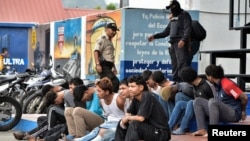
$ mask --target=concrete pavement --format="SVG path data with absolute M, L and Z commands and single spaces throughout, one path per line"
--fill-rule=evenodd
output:
M 30 130 L 36 127 L 37 126 L 36 121 L 38 117 L 43 115 L 45 114 L 23 114 L 22 117 L 21 121 L 11 130 L 7 131 L 4 131 L 0 132 L 0 141 L 18 141 L 14 138 L 13 133 L 13 132 L 20 131 L 21 131 L 25 132 Z
M 13 134 L 14 130 L 12 130 L 8 131 L 0 132 L 0 140 L 3 141 L 16 141 L 16 140 L 13 135 L 12 132 Z

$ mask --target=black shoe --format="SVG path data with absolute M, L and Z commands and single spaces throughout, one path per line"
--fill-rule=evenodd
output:
M 23 139 L 26 135 L 26 133 L 24 132 L 14 132 L 13 134 L 15 138 L 15 139 L 19 140 L 23 140 Z

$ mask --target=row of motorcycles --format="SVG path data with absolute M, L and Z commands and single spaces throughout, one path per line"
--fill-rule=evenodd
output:
M 27 71 L 23 73 L 16 73 L 8 75 L 0 75 L 0 131 L 7 131 L 11 129 L 18 124 L 21 119 L 23 113 L 28 114 L 41 114 L 46 113 L 46 107 L 44 99 L 44 95 L 41 89 L 44 85 L 55 82 L 58 83 L 67 83 L 71 76 L 67 73 L 62 70 L 60 74 L 58 70 L 60 67 L 59 65 L 54 68 L 52 63 L 50 63 L 48 67 L 45 67 L 41 73 L 38 73 L 34 71 L 27 69 Z M 50 57 L 51 62 L 52 62 L 52 58 Z

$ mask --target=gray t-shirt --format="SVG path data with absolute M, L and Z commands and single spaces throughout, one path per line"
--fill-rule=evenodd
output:
M 64 107 L 75 107 L 74 98 L 73 93 L 69 90 L 65 90 L 64 93 Z

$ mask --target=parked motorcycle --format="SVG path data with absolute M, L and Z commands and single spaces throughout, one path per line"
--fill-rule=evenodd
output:
M 16 80 L 15 80 L 11 82 L 8 91 L 9 89 L 9 92 L 10 96 L 17 100 L 21 105 L 22 107 L 24 99 L 21 98 L 25 95 L 27 95 L 27 91 L 24 89 L 26 89 L 24 83 L 25 80 L 31 76 L 27 73 L 16 73 L 15 76 L 16 76 Z
M 46 113 L 47 106 L 46 108 L 45 94 L 41 91 L 43 90 L 40 90 L 36 92 L 27 98 L 23 107 L 23 113 L 34 114 L 41 114 Z M 59 78 L 45 84 L 43 85 L 63 86 L 61 87 L 68 85 L 67 81 L 65 79 L 61 78 Z
M 34 71 L 27 71 L 30 75 L 30 77 L 24 82 L 23 83 L 25 84 L 25 88 L 26 94 L 21 96 L 20 100 L 24 105 L 25 103 L 28 98 L 29 97 L 38 91 L 42 88 L 44 84 L 51 81 L 53 77 L 53 72 L 51 71 L 52 67 L 52 64 L 50 64 L 50 65 L 44 68 L 43 69 L 41 73 L 37 74 L 36 70 L 34 74 Z
M 0 131 L 6 131 L 11 129 L 18 124 L 18 123 L 21 119 L 22 113 L 22 108 L 20 104 L 17 100 L 13 98 L 9 92 L 9 89 L 11 85 L 12 81 L 16 80 L 18 78 L 14 75 L 6 76 L 5 75 L 1 75 L 0 78 Z
M 41 87 L 40 89 L 36 91 L 26 98 L 26 99 L 23 106 L 23 113 L 34 114 L 41 114 L 46 112 L 46 108 L 47 108 L 45 104 L 44 98 L 45 94 L 42 93 Z M 61 74 L 56 70 L 60 68 L 60 67 L 61 66 L 57 65 L 54 70 L 52 67 L 52 64 L 50 70 L 50 80 L 47 82 L 42 84 L 42 86 L 47 85 L 55 85 L 59 86 L 59 85 L 64 87 L 64 88 L 68 87 L 68 82 L 65 75 L 63 74 Z

